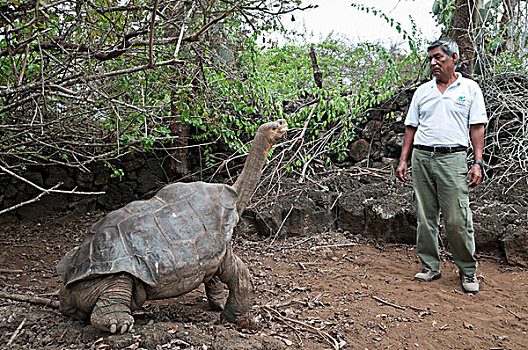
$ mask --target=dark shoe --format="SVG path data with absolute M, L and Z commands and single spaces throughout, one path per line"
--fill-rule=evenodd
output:
M 477 294 L 479 290 L 479 282 L 475 274 L 463 275 L 465 274 L 460 274 L 462 284 L 462 288 L 465 293 L 470 293 Z
M 441 273 L 438 271 L 433 271 L 425 270 L 425 269 L 415 275 L 415 279 L 422 281 L 429 282 L 436 280 L 441 278 Z

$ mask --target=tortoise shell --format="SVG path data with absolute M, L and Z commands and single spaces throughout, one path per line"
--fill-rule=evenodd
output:
M 111 212 L 93 225 L 81 245 L 67 253 L 57 267 L 57 271 L 64 276 L 64 284 L 68 285 L 98 276 L 126 272 L 145 283 L 149 299 L 153 299 L 177 296 L 190 291 L 213 276 L 226 252 L 226 248 L 238 219 L 236 207 L 237 194 L 229 185 L 195 182 L 193 183 L 176 183 L 165 186 L 151 199 L 132 202 L 122 208 Z

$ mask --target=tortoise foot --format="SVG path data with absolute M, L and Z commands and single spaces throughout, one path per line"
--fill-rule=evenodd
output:
M 223 311 L 226 304 L 227 296 L 225 290 L 225 283 L 221 282 L 219 278 L 215 276 L 211 279 L 205 283 L 205 289 L 208 301 L 209 306 L 212 310 L 217 311 Z
M 129 308 L 122 304 L 109 304 L 100 306 L 98 301 L 93 310 L 90 319 L 91 324 L 96 328 L 106 332 L 115 333 L 118 331 L 122 334 L 126 332 L 130 332 L 134 326 L 134 318 L 131 314 Z
M 100 299 L 97 303 L 92 312 L 91 318 L 90 320 L 92 325 L 96 328 L 100 330 L 112 333 L 116 333 L 118 331 L 122 334 L 133 329 L 134 319 L 131 313 L 130 308 L 122 304 L 116 303 L 109 303 L 110 300 Z

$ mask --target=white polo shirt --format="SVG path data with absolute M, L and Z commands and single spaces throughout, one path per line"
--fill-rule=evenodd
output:
M 436 83 L 436 78 L 419 86 L 414 95 L 404 125 L 417 127 L 414 139 L 414 145 L 437 146 L 469 146 L 469 127 L 473 124 L 487 124 L 487 116 L 482 92 L 479 86 L 475 81 L 462 77 L 460 73 L 456 73 L 457 79 L 453 84 L 449 86 L 443 94 L 439 90 Z

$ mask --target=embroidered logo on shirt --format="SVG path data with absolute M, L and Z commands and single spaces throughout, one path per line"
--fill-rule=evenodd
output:
M 465 105 L 466 101 L 466 97 L 464 96 L 459 96 L 456 100 L 456 104 L 460 106 L 461 106 Z

